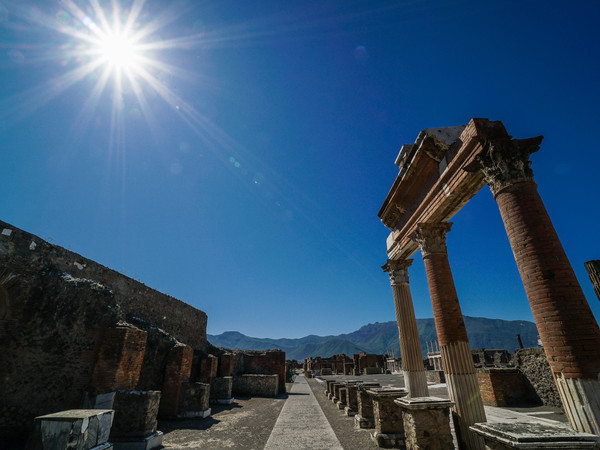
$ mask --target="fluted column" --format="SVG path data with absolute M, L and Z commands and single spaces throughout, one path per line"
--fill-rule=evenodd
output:
M 405 387 L 409 391 L 408 397 L 424 397 L 429 395 L 426 378 L 416 320 L 409 284 L 408 268 L 414 260 L 409 260 L 390 260 L 382 267 L 384 271 L 388 272 L 394 296 L 395 308 L 399 334 L 399 339 L 405 383 Z
M 468 170 L 480 170 L 491 189 L 499 208 L 545 352 L 553 373 L 566 414 L 572 427 L 579 431 L 600 434 L 600 330 L 537 190 L 530 165 L 529 156 L 539 149 L 542 137 L 519 140 L 512 139 L 508 136 L 501 136 L 482 141 L 482 151 Z
M 448 259 L 446 244 L 446 234 L 451 228 L 452 223 L 443 223 L 429 224 L 419 224 L 413 238 L 419 244 L 425 264 L 442 362 L 450 398 L 455 404 L 452 411 L 459 447 L 470 449 L 485 449 L 483 440 L 469 430 L 469 426 L 479 422 L 485 422 L 486 418 L 466 331 Z

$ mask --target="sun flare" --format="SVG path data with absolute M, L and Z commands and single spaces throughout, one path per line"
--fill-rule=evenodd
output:
M 131 37 L 124 33 L 109 32 L 99 40 L 98 45 L 99 55 L 101 59 L 115 69 L 122 69 L 126 70 L 131 69 L 139 63 L 140 57 L 140 50 Z

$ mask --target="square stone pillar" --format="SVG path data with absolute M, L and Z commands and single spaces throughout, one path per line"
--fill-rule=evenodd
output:
M 191 347 L 180 344 L 171 349 L 167 358 L 167 362 L 162 389 L 162 396 L 159 408 L 159 416 L 166 418 L 173 418 L 177 417 L 179 410 L 180 395 L 182 387 L 182 383 L 189 381 L 193 355 L 193 351 Z
M 399 407 L 402 415 L 405 437 L 405 445 L 408 450 L 415 449 L 428 449 L 432 448 L 441 449 L 453 449 L 454 447 L 450 426 L 450 409 L 453 405 L 453 402 L 445 399 L 433 397 L 403 398 L 395 400 L 395 404 Z
M 232 393 L 233 385 L 233 377 L 229 376 L 224 377 L 217 377 L 212 380 L 210 391 L 210 403 L 227 404 L 232 404 L 234 400 Z
M 211 415 L 211 410 L 209 407 L 210 389 L 210 385 L 205 383 L 189 382 L 182 383 L 178 412 L 177 417 L 180 418 L 192 418 L 197 417 L 204 418 Z
M 387 448 L 400 446 L 403 442 L 404 438 L 404 429 L 402 415 L 401 411 L 394 402 L 394 400 L 407 396 L 408 392 L 406 389 L 398 388 L 373 388 L 366 391 L 372 396 L 374 424 L 375 430 L 371 436 L 378 446 Z
M 113 425 L 111 430 L 110 439 L 117 447 L 134 447 L 148 449 L 159 448 L 162 444 L 163 433 L 156 430 L 157 424 L 157 417 L 161 395 L 161 391 L 118 391 L 115 396 L 114 404 L 115 414 Z
M 357 394 L 358 402 L 357 413 L 355 416 L 355 428 L 374 428 L 374 419 L 372 395 L 368 393 L 368 389 L 379 387 L 379 383 L 364 383 L 359 385 L 359 388 Z

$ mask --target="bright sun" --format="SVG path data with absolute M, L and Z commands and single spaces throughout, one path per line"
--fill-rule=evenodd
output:
M 125 34 L 120 33 L 109 32 L 99 40 L 98 45 L 100 54 L 100 58 L 112 67 L 116 69 L 128 70 L 134 67 L 139 63 L 140 55 L 139 47 L 137 48 L 132 38 Z

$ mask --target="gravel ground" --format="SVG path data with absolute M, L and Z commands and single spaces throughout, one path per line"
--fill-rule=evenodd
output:
M 212 414 L 209 418 L 169 421 L 159 421 L 158 429 L 164 432 L 163 445 L 165 449 L 264 449 L 266 443 L 276 422 L 287 396 L 281 396 L 277 398 L 236 398 L 232 405 L 211 405 Z

